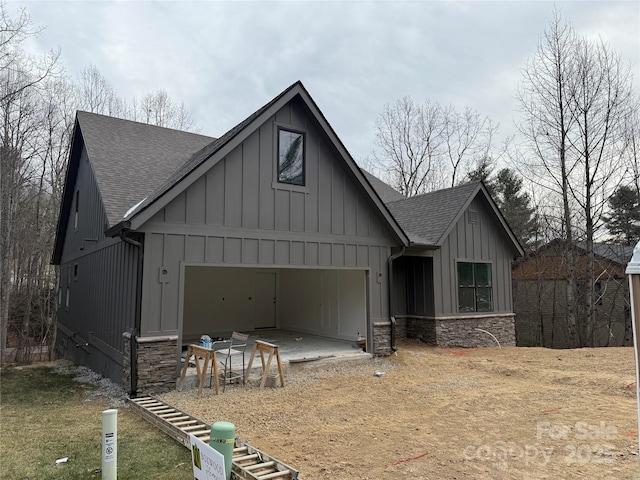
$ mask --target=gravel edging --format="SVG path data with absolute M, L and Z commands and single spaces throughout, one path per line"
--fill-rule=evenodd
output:
M 122 408 L 127 406 L 128 395 L 121 385 L 119 385 L 111 380 L 106 378 L 84 366 L 80 366 L 69 363 L 64 363 L 53 366 L 53 370 L 56 374 L 63 375 L 73 375 L 73 380 L 79 383 L 89 384 L 97 387 L 96 390 L 84 401 L 107 400 L 111 408 Z

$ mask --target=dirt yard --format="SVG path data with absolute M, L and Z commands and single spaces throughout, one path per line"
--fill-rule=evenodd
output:
M 217 397 L 209 388 L 198 398 L 196 389 L 163 395 L 167 402 L 209 422 L 230 421 L 236 425 L 238 437 L 300 470 L 301 479 L 541 479 L 580 478 L 601 479 L 640 479 L 637 433 L 633 348 L 554 350 L 538 348 L 442 349 L 409 342 L 401 344 L 397 356 L 356 362 L 309 363 L 286 372 L 286 388 L 266 388 L 231 386 Z

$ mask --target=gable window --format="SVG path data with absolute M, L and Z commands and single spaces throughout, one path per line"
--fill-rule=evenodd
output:
M 79 190 L 77 190 L 75 196 L 75 205 L 74 224 L 74 229 L 77 230 L 78 228 L 78 221 L 79 201 Z
M 490 263 L 457 262 L 458 284 L 458 300 L 460 312 L 486 312 L 493 311 L 492 292 L 492 271 Z
M 278 167 L 277 174 L 278 182 L 288 184 L 300 186 L 305 186 L 305 138 L 304 133 L 279 128 L 278 133 Z

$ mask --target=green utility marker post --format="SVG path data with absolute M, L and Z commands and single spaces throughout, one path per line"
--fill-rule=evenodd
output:
M 231 470 L 233 458 L 233 450 L 235 443 L 235 425 L 229 422 L 217 422 L 211 425 L 210 440 L 209 445 L 223 455 L 225 464 L 225 472 L 226 480 L 231 480 Z

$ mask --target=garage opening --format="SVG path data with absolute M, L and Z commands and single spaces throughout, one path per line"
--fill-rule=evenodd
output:
M 300 357 L 336 355 L 360 351 L 354 343 L 358 336 L 367 336 L 367 276 L 364 270 L 282 268 L 278 269 L 196 266 L 185 266 L 182 338 L 183 345 L 196 342 L 203 335 L 226 338 L 233 330 L 249 333 L 252 339 L 270 340 L 280 345 L 280 354 L 290 360 Z

